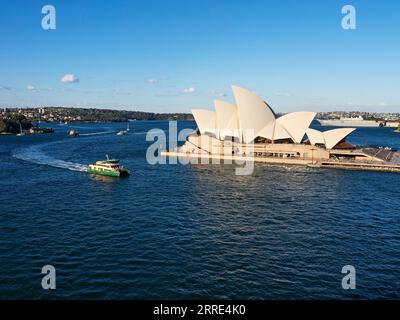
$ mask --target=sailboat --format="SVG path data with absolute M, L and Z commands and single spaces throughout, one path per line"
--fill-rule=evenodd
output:
M 122 130 L 117 133 L 118 136 L 127 135 L 130 130 L 129 123 L 129 119 L 127 123 L 127 128 L 126 130 Z
M 22 129 L 22 127 L 21 122 L 19 123 L 20 127 L 20 133 L 19 133 L 15 136 L 24 136 L 25 134 Z

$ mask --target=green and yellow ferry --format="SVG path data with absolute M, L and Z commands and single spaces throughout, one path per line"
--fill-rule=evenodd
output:
M 88 167 L 87 172 L 91 174 L 104 175 L 102 176 L 118 177 L 129 176 L 129 171 L 119 165 L 119 160 L 113 159 L 109 159 L 107 154 L 107 158 L 106 160 L 98 161 L 94 164 L 90 164 Z

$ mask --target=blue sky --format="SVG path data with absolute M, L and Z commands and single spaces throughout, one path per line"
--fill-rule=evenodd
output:
M 212 108 L 213 99 L 232 100 L 230 85 L 235 84 L 251 89 L 267 100 L 277 112 L 301 110 L 325 111 L 334 110 L 348 110 L 400 112 L 400 3 L 396 1 L 363 1 L 215 0 L 146 0 L 116 1 L 86 0 L 42 1 L 2 0 L 0 10 L 1 43 L 0 50 L 0 106 L 27 106 L 58 105 L 88 107 L 103 107 L 160 112 L 189 112 L 191 108 Z M 341 8 L 347 4 L 354 5 L 357 15 L 357 30 L 344 30 L 341 26 Z M 44 31 L 41 27 L 42 5 L 51 4 L 56 7 L 57 29 Z M 79 79 L 78 83 L 61 82 L 61 78 L 67 74 L 72 74 Z

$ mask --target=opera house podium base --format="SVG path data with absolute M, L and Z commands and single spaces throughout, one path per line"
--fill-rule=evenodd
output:
M 255 162 L 285 165 L 306 165 L 317 164 L 317 160 L 307 159 L 298 159 L 266 157 L 236 156 L 228 155 L 206 154 L 199 154 L 185 153 L 173 151 L 165 151 L 161 152 L 161 156 L 172 157 L 178 157 L 192 159 L 189 163 L 194 164 L 217 163 L 242 163 L 251 161 Z M 202 159 L 208 160 L 210 161 L 200 161 Z
M 382 163 L 367 163 L 347 162 L 327 161 L 323 161 L 312 165 L 308 165 L 311 167 L 320 168 L 336 169 L 349 170 L 376 171 L 391 172 L 396 172 L 400 173 L 400 164 Z
M 326 159 L 310 158 L 300 158 L 265 156 L 260 156 L 256 155 L 250 156 L 246 156 L 223 154 L 197 153 L 181 152 L 179 150 L 171 151 L 165 151 L 161 152 L 161 156 L 170 157 L 186 158 L 188 163 L 193 164 L 225 164 L 234 163 L 239 164 L 251 161 L 258 163 L 262 163 L 274 165 L 283 165 L 306 166 L 313 168 L 319 168 L 349 170 L 377 171 L 386 172 L 396 172 L 400 173 L 400 152 L 394 152 L 390 161 L 386 161 L 368 154 L 361 149 L 356 150 L 340 150 L 338 153 L 335 149 L 330 151 L 330 158 Z M 339 158 L 338 155 L 343 155 L 347 153 L 346 159 Z

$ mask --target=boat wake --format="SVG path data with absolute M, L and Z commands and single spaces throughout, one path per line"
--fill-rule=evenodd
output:
M 26 148 L 20 149 L 14 151 L 13 156 L 18 159 L 37 164 L 50 166 L 52 167 L 66 169 L 74 171 L 80 171 L 82 172 L 87 170 L 86 166 L 82 164 L 65 161 L 54 158 L 45 154 L 42 150 L 43 146 L 47 146 L 50 144 L 45 144 L 41 145 L 33 145 Z
M 115 133 L 115 130 L 111 131 L 104 131 L 100 132 L 88 133 L 78 134 L 81 136 L 90 136 L 103 135 Z
M 31 145 L 24 148 L 17 149 L 13 151 L 12 156 L 15 158 L 25 161 L 41 165 L 45 165 L 53 167 L 58 168 L 66 169 L 74 171 L 80 171 L 82 172 L 87 171 L 87 166 L 82 164 L 56 159 L 46 154 L 43 150 L 44 148 L 54 144 L 61 143 L 65 143 L 65 140 L 59 140 L 61 141 L 52 142 L 36 145 Z M 82 133 L 78 136 L 93 136 L 110 134 L 114 134 L 117 132 L 114 130 L 109 130 L 107 131 L 96 132 L 88 133 Z M 148 132 L 133 132 L 133 134 L 145 134 Z M 70 140 L 71 141 L 75 141 L 74 139 Z

